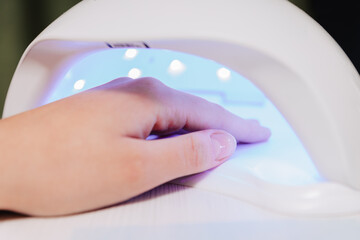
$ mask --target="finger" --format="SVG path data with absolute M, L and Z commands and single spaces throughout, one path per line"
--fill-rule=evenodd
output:
M 234 137 L 225 131 L 219 130 L 203 130 L 171 138 L 149 141 L 141 141 L 142 151 L 147 158 L 145 165 L 147 169 L 152 169 L 148 171 L 152 178 L 157 178 L 156 181 L 160 183 L 168 181 L 179 177 L 204 171 L 217 166 L 225 161 L 232 155 L 236 148 L 236 141 Z
M 210 129 L 221 129 L 226 131 L 233 135 L 238 142 L 245 142 L 249 143 L 265 141 L 270 137 L 271 133 L 269 129 L 260 125 L 257 120 L 246 120 L 228 111 L 222 107 L 199 97 L 175 90 L 172 89 L 173 92 L 172 97 L 167 105 L 173 110 L 171 111 L 165 108 L 160 113 L 158 120 L 172 123 L 172 129 L 175 129 L 180 126 L 186 130 L 192 131 Z M 177 126 L 173 125 L 177 122 Z M 169 114 L 170 111 L 173 114 Z

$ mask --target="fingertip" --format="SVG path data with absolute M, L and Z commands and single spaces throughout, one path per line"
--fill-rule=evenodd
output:
M 272 133 L 270 129 L 266 127 L 262 126 L 262 137 L 263 141 L 266 141 L 271 137 Z
M 254 143 L 267 141 L 271 136 L 271 134 L 272 134 L 270 129 L 266 127 L 261 125 L 259 121 L 255 119 L 246 119 L 245 121 L 245 125 L 246 127 L 241 129 L 246 129 L 245 131 L 240 133 L 238 138 L 236 139 L 240 142 L 245 143 Z
M 234 136 L 227 132 L 222 130 L 215 130 L 210 136 L 214 153 L 215 153 L 215 161 L 220 162 L 221 162 L 229 158 L 235 151 L 237 145 L 237 141 Z

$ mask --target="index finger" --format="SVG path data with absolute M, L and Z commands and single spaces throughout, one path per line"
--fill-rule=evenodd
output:
M 171 88 L 172 92 L 166 103 L 167 107 L 162 109 L 159 114 L 157 121 L 166 122 L 170 124 L 172 128 L 184 129 L 191 131 L 210 129 L 219 129 L 227 131 L 234 136 L 237 140 L 239 142 L 251 143 L 265 141 L 270 137 L 271 133 L 269 129 L 260 125 L 258 121 L 252 119 L 250 120 L 244 119 L 230 112 L 218 104 L 212 103 L 202 98 L 183 92 Z M 156 129 L 156 127 L 152 130 L 165 130 L 163 129 Z

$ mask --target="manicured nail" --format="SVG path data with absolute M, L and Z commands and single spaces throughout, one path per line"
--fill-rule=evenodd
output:
M 213 147 L 216 154 L 216 161 L 222 161 L 226 159 L 232 155 L 236 149 L 237 143 L 236 139 L 231 135 L 225 132 L 221 131 L 214 133 L 210 135 L 212 141 Z

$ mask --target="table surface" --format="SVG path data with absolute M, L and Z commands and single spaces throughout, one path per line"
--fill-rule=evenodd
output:
M 39 218 L 27 217 L 5 212 L 0 213 L 0 239 L 92 239 L 136 239 L 140 238 L 161 239 L 193 239 L 197 238 L 208 239 L 310 239 L 318 238 L 325 239 L 360 239 L 360 216 L 335 217 L 331 218 L 295 218 L 279 215 L 230 197 L 196 188 L 191 188 L 175 184 L 167 183 L 130 200 L 126 202 L 99 210 L 71 216 L 48 218 Z

